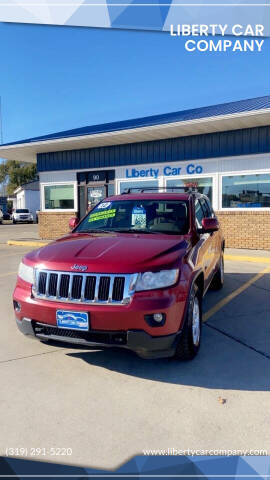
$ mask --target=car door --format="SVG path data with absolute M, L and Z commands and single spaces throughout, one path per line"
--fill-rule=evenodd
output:
M 219 235 L 218 231 L 216 231 L 209 234 L 209 249 L 208 253 L 211 258 L 211 276 L 213 276 L 217 264 L 218 264 L 220 257 L 220 252 Z M 204 211 L 205 213 L 206 218 L 215 218 L 215 214 L 212 208 L 208 199 L 206 198 L 201 198 L 200 200 Z
M 205 233 L 202 230 L 202 219 L 207 217 L 209 214 L 204 198 L 197 198 L 195 201 L 195 214 L 196 228 L 198 233 L 200 237 L 199 242 L 200 246 L 198 254 L 198 261 L 200 264 L 204 273 L 205 286 L 207 289 L 212 279 L 214 269 L 215 261 L 215 256 L 213 248 L 213 234 Z

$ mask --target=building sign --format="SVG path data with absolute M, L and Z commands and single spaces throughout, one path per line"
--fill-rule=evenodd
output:
M 197 175 L 203 173 L 203 167 L 197 164 L 190 163 L 184 167 L 174 166 L 167 165 L 161 168 L 158 167 L 154 168 L 153 167 L 147 168 L 126 168 L 126 178 L 153 178 L 157 179 L 159 176 L 163 175 L 167 177 L 183 175 L 189 174 L 192 175 Z
M 79 184 L 85 184 L 98 182 L 102 182 L 107 183 L 110 181 L 114 180 L 115 176 L 115 170 L 97 170 L 93 171 L 89 171 L 79 172 L 77 174 L 77 180 Z

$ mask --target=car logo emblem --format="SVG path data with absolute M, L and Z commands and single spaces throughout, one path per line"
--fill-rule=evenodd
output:
M 84 272 L 88 269 L 88 267 L 84 265 L 79 265 L 75 264 L 70 268 L 73 270 Z

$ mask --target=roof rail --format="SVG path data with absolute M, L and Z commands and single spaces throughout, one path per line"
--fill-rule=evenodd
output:
M 163 193 L 167 193 L 167 190 L 180 190 L 184 192 L 182 193 L 197 193 L 198 191 L 196 186 L 183 186 L 179 187 L 177 186 L 173 186 L 171 187 L 168 186 L 164 187 L 133 187 L 127 188 L 120 194 L 123 195 L 132 193 L 133 190 L 138 190 L 138 193 L 143 193 L 146 191 L 157 191 L 157 193 L 160 193 L 160 190 L 165 192 L 161 192 Z

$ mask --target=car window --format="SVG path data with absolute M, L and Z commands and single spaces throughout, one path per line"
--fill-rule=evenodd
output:
M 202 219 L 205 218 L 205 213 L 199 200 L 197 199 L 196 198 L 195 205 L 195 211 L 196 227 L 199 228 L 197 229 L 202 228 Z
M 29 210 L 27 209 L 16 209 L 15 213 L 29 213 Z
M 205 201 L 208 207 L 210 214 L 209 216 L 211 217 L 215 217 L 215 214 L 210 201 L 211 200 L 205 199 Z
M 205 198 L 200 198 L 200 203 L 201 203 L 205 218 L 206 217 L 207 219 L 207 217 L 211 217 L 212 216 L 212 212 L 210 207 L 208 203 Z

